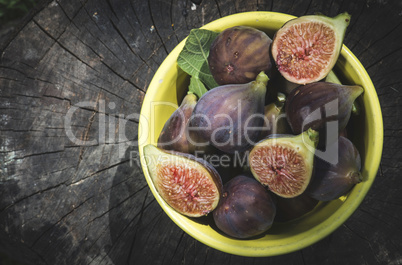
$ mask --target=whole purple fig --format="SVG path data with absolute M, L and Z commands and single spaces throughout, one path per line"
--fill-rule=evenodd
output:
M 361 158 L 357 149 L 351 141 L 344 137 L 340 136 L 337 142 L 330 146 L 327 152 L 333 154 L 338 154 L 338 156 L 332 159 L 327 157 L 326 159 L 315 157 L 314 174 L 306 191 L 309 196 L 320 201 L 328 201 L 336 199 L 350 191 L 354 186 L 356 184 L 362 181 L 361 168 Z
M 264 100 L 266 92 L 266 86 L 269 79 L 265 73 L 261 72 L 254 81 L 244 84 L 223 85 L 210 90 L 201 97 L 195 107 L 189 122 L 189 141 L 195 145 L 206 145 L 210 144 L 221 151 L 228 153 L 243 152 L 259 140 L 260 134 L 260 130 L 264 120 Z
M 337 122 L 338 132 L 341 132 L 346 126 L 350 117 L 353 104 L 357 97 L 363 93 L 363 88 L 357 85 L 349 86 L 326 82 L 317 82 L 300 86 L 292 91 L 288 96 L 286 104 L 286 113 L 288 121 L 294 133 L 298 134 L 310 128 L 320 131 L 331 122 Z
M 272 226 L 276 212 L 276 208 L 271 196 L 267 190 L 258 182 L 254 179 L 243 175 L 240 175 L 235 177 L 225 184 L 223 188 L 223 195 L 217 207 L 213 212 L 214 221 L 217 227 L 227 235 L 237 238 L 248 238 L 259 235 L 267 231 Z
M 269 75 L 271 71 L 272 65 L 270 54 L 270 46 L 272 41 L 266 33 L 255 28 L 243 26 L 234 26 L 223 31 L 219 34 L 211 45 L 208 61 L 210 71 L 215 80 L 219 85 L 230 84 L 238 84 L 247 83 L 254 80 L 258 74 L 262 71 Z
M 188 134 L 187 129 L 188 122 L 191 115 L 197 102 L 197 96 L 194 94 L 187 94 L 184 98 L 180 105 L 173 113 L 166 122 L 159 136 L 157 147 L 167 150 L 172 150 L 185 153 L 192 153 L 194 150 L 193 146 L 188 142 L 187 137 Z
M 314 199 L 304 193 L 294 198 L 285 198 L 278 196 L 276 198 L 276 205 L 277 213 L 276 211 L 275 221 L 280 222 L 287 222 L 293 220 L 302 216 L 313 210 L 318 203 L 318 200 Z

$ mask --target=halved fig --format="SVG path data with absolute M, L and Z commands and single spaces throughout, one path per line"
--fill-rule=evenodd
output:
M 314 154 L 318 142 L 319 132 L 310 129 L 305 132 L 297 136 L 289 135 L 273 135 L 268 138 L 261 141 L 254 146 L 249 155 L 249 161 L 250 169 L 254 177 L 262 184 L 268 187 L 271 191 L 279 196 L 286 198 L 293 198 L 303 193 L 306 189 L 310 181 L 312 175 L 313 169 Z
M 288 81 L 299 84 L 305 84 L 315 82 L 320 80 L 327 76 L 335 64 L 339 56 L 342 46 L 347 26 L 349 25 L 351 16 L 347 13 L 342 13 L 333 18 L 327 17 L 323 15 L 309 15 L 293 19 L 284 24 L 275 34 L 272 44 L 272 55 L 277 67 L 279 71 Z
M 164 150 L 149 144 L 144 147 L 144 154 L 149 173 L 156 189 L 165 202 L 169 204 L 173 209 L 182 214 L 191 217 L 198 217 L 206 215 L 215 209 L 219 202 L 222 192 L 222 181 L 217 171 L 207 162 L 190 154 Z

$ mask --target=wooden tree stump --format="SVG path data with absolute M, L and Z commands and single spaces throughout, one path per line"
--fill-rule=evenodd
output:
M 203 0 L 198 6 L 190 1 L 90 0 L 55 0 L 42 2 L 38 12 L 33 13 L 9 41 L 2 40 L 0 67 L 0 250 L 24 264 L 284 264 L 402 264 L 402 198 L 401 194 L 402 134 L 401 109 L 402 75 L 402 4 L 398 1 L 316 1 L 255 1 Z M 136 145 L 139 113 L 146 90 L 156 70 L 168 54 L 190 31 L 218 18 L 235 13 L 255 10 L 282 12 L 298 16 L 320 12 L 330 16 L 346 11 L 353 15 L 344 42 L 365 66 L 375 85 L 383 111 L 385 140 L 381 166 L 374 184 L 363 203 L 347 222 L 329 236 L 314 245 L 290 254 L 266 258 L 246 258 L 220 252 L 193 239 L 172 222 L 159 206 L 148 187 L 139 164 Z

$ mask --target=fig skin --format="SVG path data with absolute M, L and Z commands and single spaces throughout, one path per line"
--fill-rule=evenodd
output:
M 151 178 L 155 188 L 164 201 L 172 207 L 177 212 L 189 217 L 199 217 L 204 216 L 213 211 L 217 206 L 222 195 L 223 185 L 220 175 L 212 165 L 202 158 L 198 158 L 193 155 L 170 150 L 165 150 L 157 147 L 151 144 L 144 146 L 144 155 L 149 174 Z
M 305 193 L 304 193 L 294 198 L 283 198 L 279 196 L 276 196 L 276 206 L 277 212 L 275 218 L 275 222 L 286 222 L 291 221 L 300 217 L 304 215 L 313 210 L 319 201 L 315 199 L 310 197 Z
M 267 231 L 272 226 L 276 212 L 276 207 L 269 192 L 258 182 L 254 179 L 243 175 L 238 175 L 225 184 L 223 190 L 223 196 L 220 201 L 217 208 L 213 212 L 214 221 L 217 227 L 226 234 L 232 237 L 243 239 L 259 235 Z
M 219 86 L 206 92 L 199 100 L 195 107 L 189 122 L 189 140 L 194 146 L 211 145 L 225 153 L 233 154 L 237 152 L 243 152 L 259 140 L 261 130 L 255 129 L 262 127 L 264 119 L 264 111 L 266 88 L 269 77 L 262 71 L 254 81 L 244 84 L 236 84 Z
M 314 154 L 318 143 L 319 133 L 311 129 L 297 136 L 293 135 L 272 135 L 256 144 L 251 150 L 248 158 L 250 169 L 255 179 L 265 186 L 268 186 L 268 189 L 277 195 L 286 198 L 293 198 L 302 194 L 306 189 L 310 182 L 313 170 Z
M 275 33 L 271 47 L 272 56 L 278 70 L 284 78 L 293 83 L 300 84 L 306 84 L 316 82 L 325 78 L 334 66 L 339 56 L 342 46 L 346 30 L 350 22 L 351 16 L 346 12 L 340 14 L 333 18 L 322 15 L 311 15 L 298 17 L 287 22 Z
M 331 201 L 345 195 L 358 183 L 362 182 L 361 167 L 361 158 L 357 149 L 351 141 L 344 137 L 340 136 L 338 142 L 329 147 L 328 152 L 334 153 L 338 153 L 337 159 L 330 159 L 326 160 L 316 157 L 314 166 L 315 170 L 313 177 L 306 192 L 309 196 L 317 200 L 324 201 Z M 336 147 L 339 150 L 335 150 Z
M 241 26 L 234 26 L 223 31 L 219 34 L 211 45 L 208 61 L 210 71 L 215 80 L 219 85 L 232 84 L 243 84 L 253 81 L 260 72 L 263 71 L 270 76 L 272 65 L 270 53 L 270 46 L 272 42 L 271 38 L 264 32 L 251 27 Z
M 316 82 L 296 88 L 288 95 L 285 110 L 286 108 L 287 120 L 294 134 L 298 134 L 310 128 L 320 131 L 332 121 L 337 121 L 338 133 L 344 129 L 349 121 L 353 104 L 359 95 L 360 96 L 363 92 L 363 87 L 356 85 L 350 86 L 326 82 Z
M 187 127 L 189 120 L 197 102 L 197 96 L 194 94 L 187 94 L 180 105 L 173 113 L 166 122 L 159 136 L 157 146 L 166 150 L 172 150 L 185 153 L 194 153 L 194 147 L 187 139 L 188 132 Z

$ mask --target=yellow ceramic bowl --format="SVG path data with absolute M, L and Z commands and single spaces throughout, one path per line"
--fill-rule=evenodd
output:
M 360 204 L 374 181 L 379 166 L 383 144 L 383 127 L 381 111 L 377 95 L 371 80 L 364 68 L 358 60 L 347 47 L 343 46 L 339 59 L 334 69 L 337 78 L 344 84 L 357 84 L 364 87 L 364 94 L 359 99 L 363 107 L 361 115 L 358 119 L 354 120 L 353 139 L 361 154 L 363 163 L 362 171 L 364 178 L 363 182 L 355 186 L 349 194 L 331 202 L 318 204 L 311 212 L 298 219 L 285 223 L 275 223 L 265 235 L 256 239 L 240 240 L 227 237 L 207 224 L 186 217 L 174 211 L 158 194 L 149 175 L 143 156 L 143 147 L 148 143 L 156 144 L 160 132 L 165 122 L 173 112 L 187 91 L 188 76 L 178 68 L 176 60 L 185 43 L 184 39 L 168 56 L 157 71 L 147 91 L 142 107 L 139 128 L 139 149 L 142 167 L 145 177 L 152 192 L 160 205 L 167 214 L 177 225 L 194 238 L 211 247 L 219 250 L 237 255 L 258 257 L 259 256 L 274 256 L 299 250 L 316 242 L 327 236 L 347 220 Z M 237 25 L 244 25 L 254 27 L 264 31 L 272 38 L 274 33 L 278 29 L 287 21 L 295 17 L 289 15 L 272 12 L 248 12 L 228 16 L 209 23 L 201 28 L 218 31 Z

